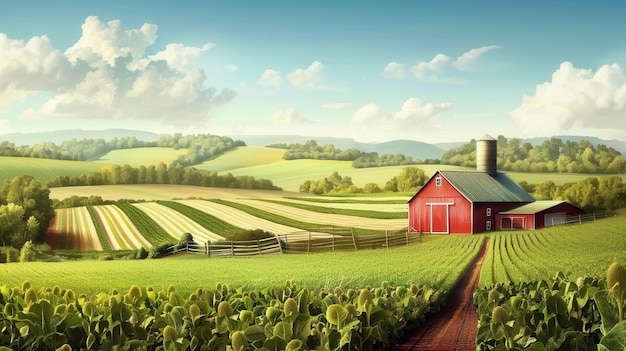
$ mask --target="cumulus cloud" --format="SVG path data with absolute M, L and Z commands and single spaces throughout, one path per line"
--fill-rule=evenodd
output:
M 338 102 L 334 103 L 331 103 L 323 104 L 322 107 L 328 109 L 341 110 L 350 108 L 354 106 L 355 105 L 351 102 Z
M 273 124 L 311 124 L 312 122 L 303 116 L 294 108 L 289 108 L 289 109 L 278 111 L 273 114 L 272 118 Z
M 234 72 L 238 70 L 238 67 L 234 65 L 230 64 L 225 66 L 225 69 L 231 72 Z
M 389 62 L 385 67 L 382 74 L 384 78 L 393 79 L 398 79 L 400 80 L 404 78 L 406 74 L 405 70 L 405 66 L 406 65 L 395 62 Z
M 322 72 L 324 68 L 323 64 L 315 60 L 308 68 L 304 69 L 297 69 L 286 76 L 287 80 L 295 86 L 302 89 L 311 89 L 320 87 L 319 83 L 321 80 Z
M 420 80 L 435 81 L 450 83 L 460 83 L 462 80 L 451 78 L 445 75 L 455 71 L 470 71 L 477 67 L 480 58 L 487 52 L 500 48 L 500 46 L 491 45 L 473 49 L 464 53 L 455 59 L 453 57 L 443 54 L 438 54 L 429 61 L 423 61 L 411 67 L 410 70 L 416 78 Z
M 274 87 L 280 87 L 283 82 L 283 77 L 281 72 L 271 69 L 266 69 L 261 76 L 257 81 L 257 84 L 265 86 Z
M 443 113 L 451 109 L 454 105 L 448 102 L 436 104 L 430 103 L 424 103 L 418 98 L 410 98 L 406 100 L 398 111 L 384 111 L 376 103 L 370 103 L 365 105 L 358 109 L 352 117 L 352 125 L 373 130 L 398 131 L 404 131 L 412 129 L 417 130 L 430 130 L 442 127 L 439 121 Z
M 510 116 L 525 136 L 536 135 L 552 135 L 569 131 L 580 132 L 584 130 L 604 130 L 603 135 L 626 135 L 626 79 L 620 66 L 616 64 L 602 66 L 595 73 L 590 69 L 577 68 L 570 62 L 563 62 L 557 70 L 553 73 L 551 81 L 538 84 L 534 95 L 524 96 L 521 105 L 511 112 Z
M 341 90 L 341 87 L 325 83 L 323 80 L 323 75 L 324 65 L 318 61 L 315 61 L 305 69 L 299 68 L 283 76 L 283 72 L 271 69 L 266 69 L 257 81 L 257 84 L 272 87 L 280 87 L 285 79 L 294 87 L 305 90 Z
M 189 59 L 200 55 L 213 47 L 211 43 L 198 47 L 187 47 L 181 44 L 170 44 L 156 54 L 146 57 L 144 50 L 155 42 L 157 26 L 145 23 L 140 29 L 124 29 L 120 21 L 101 22 L 98 17 L 92 16 L 84 20 L 82 36 L 77 42 L 63 53 L 53 48 L 47 37 L 33 37 L 27 42 L 9 39 L 6 35 L 0 34 L 0 95 L 0 108 L 8 106 L 11 102 L 39 92 L 51 93 L 52 97 L 38 108 L 24 111 L 20 118 L 31 119 L 54 118 L 109 119 L 126 119 L 131 118 L 158 121 L 172 125 L 200 125 L 206 122 L 215 108 L 233 99 L 236 93 L 227 89 L 218 93 L 217 88 L 209 87 L 204 70 L 190 66 Z

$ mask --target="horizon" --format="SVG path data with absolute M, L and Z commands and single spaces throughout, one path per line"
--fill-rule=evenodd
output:
M 401 1 L 385 5 L 370 2 L 260 3 L 246 1 L 224 4 L 187 1 L 173 5 L 143 1 L 129 3 L 77 3 L 66 1 L 51 3 L 40 1 L 4 4 L 0 17 L 0 127 L 0 135 L 74 129 L 135 129 L 159 134 L 272 135 L 345 138 L 368 144 L 407 139 L 431 144 L 468 141 L 489 134 L 523 139 L 563 135 L 596 137 L 605 140 L 626 141 L 626 80 L 622 69 L 626 64 L 626 44 L 613 39 L 626 32 L 620 24 L 626 4 L 612 1 L 552 3 L 539 2 L 507 3 L 488 1 L 447 4 Z

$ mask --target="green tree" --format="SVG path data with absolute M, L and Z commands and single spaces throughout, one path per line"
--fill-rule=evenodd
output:
M 17 237 L 23 236 L 26 224 L 23 220 L 25 212 L 24 208 L 22 206 L 12 203 L 5 205 L 0 205 L 0 241 L 3 246 L 7 246 Z
M 33 215 L 39 224 L 39 232 L 47 227 L 49 222 L 54 216 L 54 210 L 52 206 L 52 201 L 49 196 L 50 192 L 47 187 L 30 175 L 15 176 L 12 180 L 6 180 L 3 186 L 0 190 L 0 204 L 5 204 L 12 203 L 23 207 L 25 212 L 23 216 L 26 219 Z

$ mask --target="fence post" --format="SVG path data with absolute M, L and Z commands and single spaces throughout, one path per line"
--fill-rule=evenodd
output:
M 352 226 L 351 230 L 351 233 L 352 237 L 355 250 L 356 251 L 358 251 L 358 248 L 356 239 L 354 233 L 354 228 Z
M 311 232 L 309 229 L 308 234 L 307 249 L 307 253 L 310 253 L 311 239 Z
M 231 254 L 234 258 L 235 255 L 234 250 L 234 243 L 233 241 L 229 242 L 231 243 Z
M 282 244 L 278 236 L 275 236 L 275 238 L 277 241 L 278 246 L 281 254 L 283 254 L 283 251 Z M 285 240 L 287 238 L 286 234 L 285 236 Z
M 388 250 L 389 246 L 389 241 L 388 230 L 385 230 L 386 247 Z
M 406 246 L 410 245 L 409 244 L 409 233 L 408 228 L 405 234 L 406 242 Z M 421 238 L 420 236 L 420 240 L 421 242 Z
M 259 255 L 261 255 L 261 252 L 260 241 L 261 240 L 257 239 L 257 246 Z
M 335 237 L 334 233 L 330 234 L 332 235 L 332 243 L 331 248 L 332 246 L 332 252 L 336 251 L 335 250 Z
M 593 214 L 594 221 L 596 221 L 596 214 L 594 211 Z
M 189 241 L 186 241 L 186 253 L 189 253 Z

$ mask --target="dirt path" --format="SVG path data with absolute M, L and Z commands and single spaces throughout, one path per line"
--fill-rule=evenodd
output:
M 478 322 L 476 310 L 473 304 L 472 296 L 478 285 L 482 264 L 488 248 L 488 238 L 484 243 L 480 253 L 468 271 L 453 289 L 446 305 L 441 311 L 427 319 L 415 332 L 402 343 L 395 345 L 392 350 L 399 351 L 436 350 L 472 351 L 476 349 L 475 342 Z

